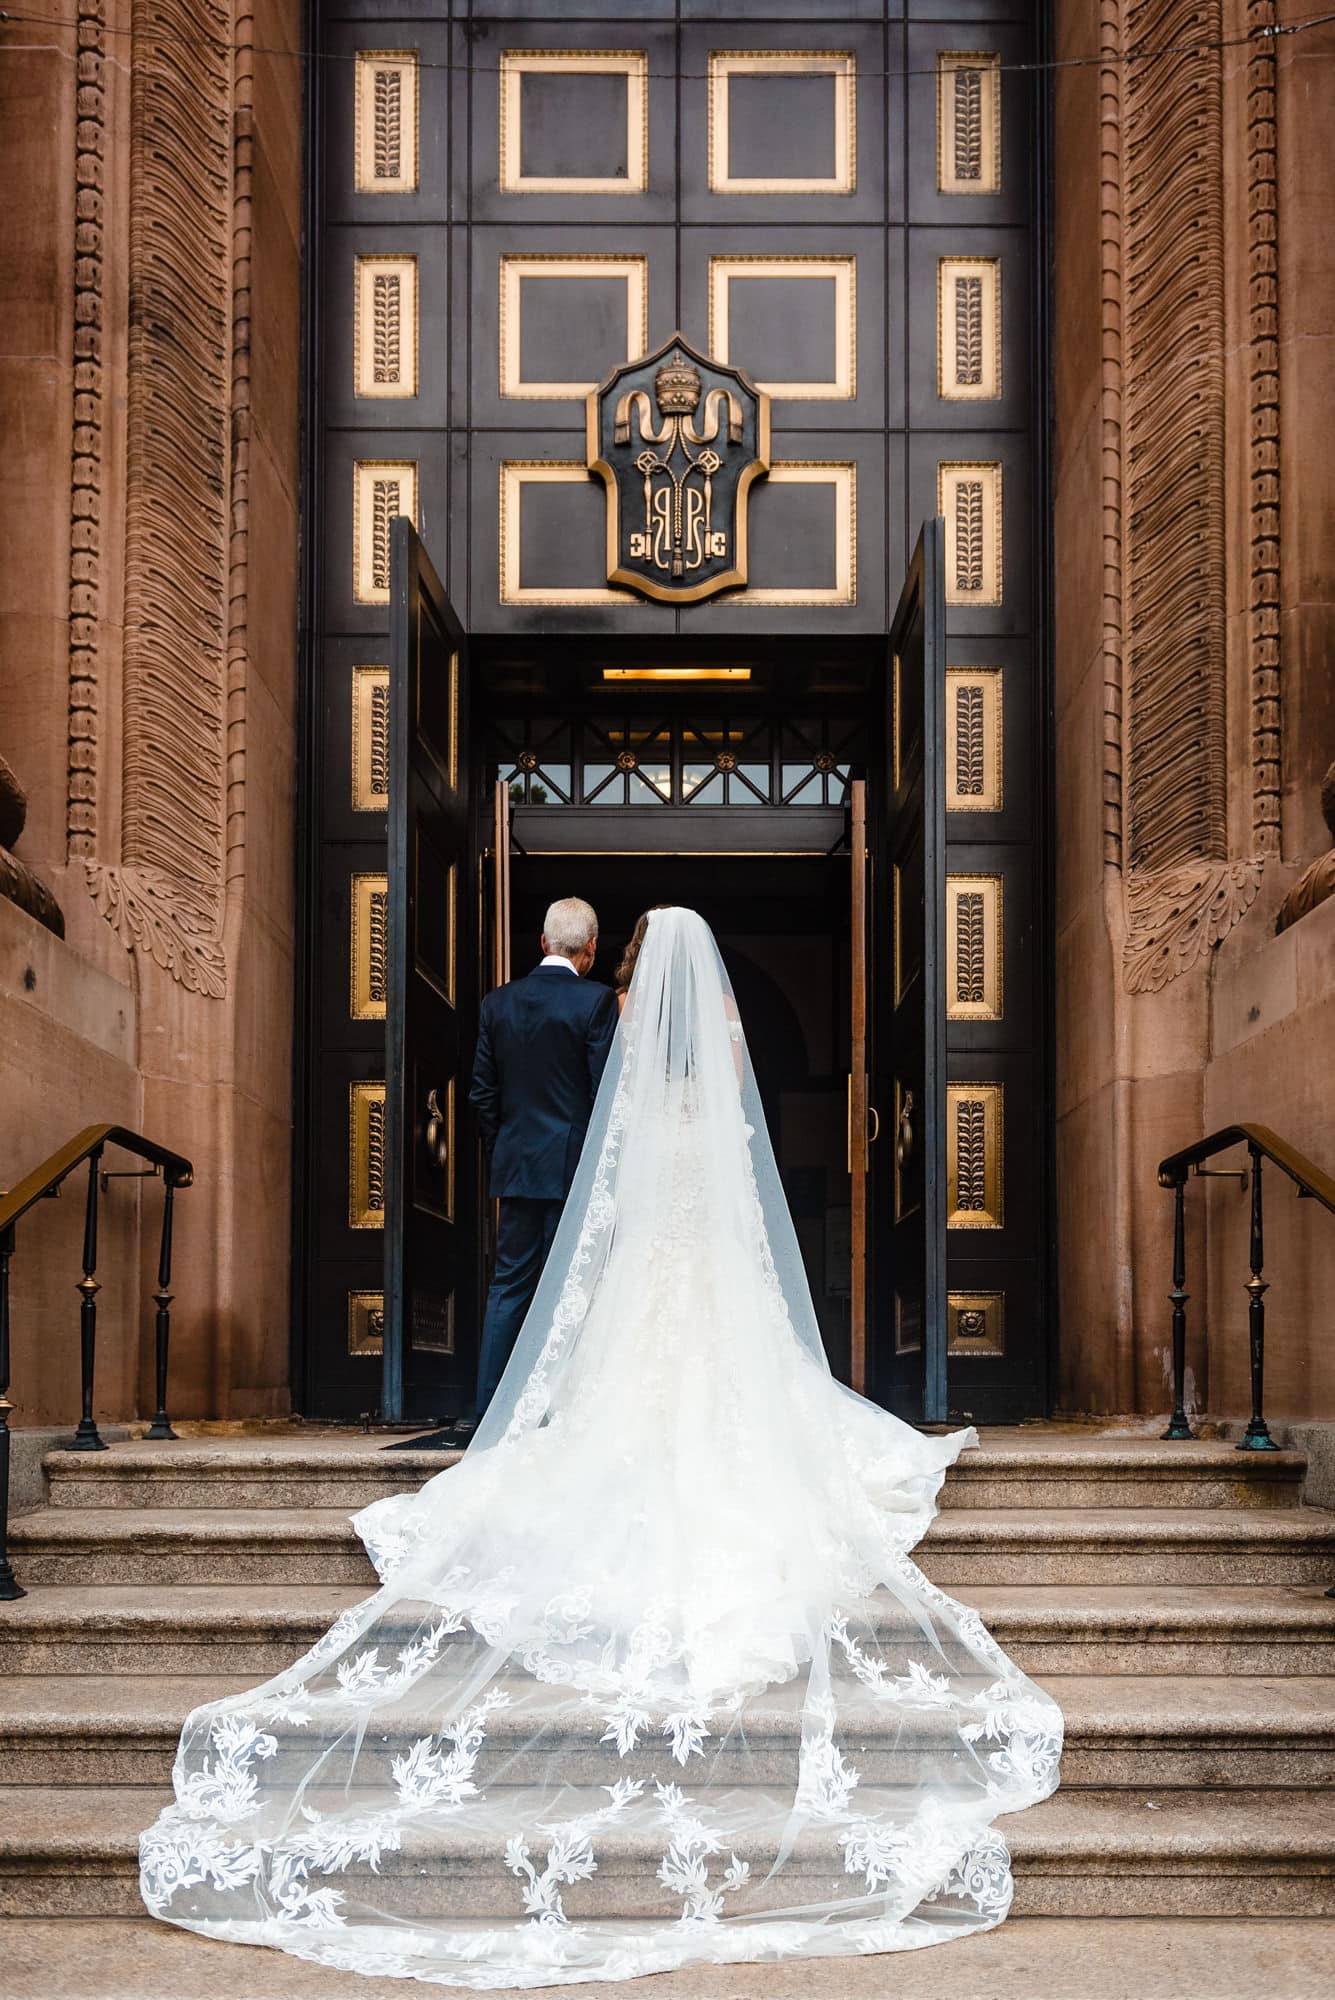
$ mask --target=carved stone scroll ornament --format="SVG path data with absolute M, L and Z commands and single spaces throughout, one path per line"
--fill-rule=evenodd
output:
M 1331 835 L 1332 848 L 1312 862 L 1285 897 L 1277 915 L 1275 928 L 1277 935 L 1327 900 L 1335 896 L 1335 763 L 1331 763 L 1325 775 L 1320 795 L 1322 814 Z
M 1123 982 L 1130 993 L 1157 992 L 1188 969 L 1224 938 L 1255 900 L 1261 882 L 1262 864 L 1258 859 L 1221 862 L 1199 862 L 1168 871 L 1129 875 L 1127 889 L 1129 927 L 1123 954 Z

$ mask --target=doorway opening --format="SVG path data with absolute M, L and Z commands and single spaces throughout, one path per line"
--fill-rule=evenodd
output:
M 600 918 L 600 945 L 593 977 L 609 984 L 639 914 L 658 903 L 676 903 L 698 910 L 714 931 L 737 997 L 765 1113 L 831 1368 L 848 1380 L 851 1252 L 847 1132 L 847 1080 L 849 1068 L 850 871 L 848 854 L 557 854 L 521 851 L 525 828 L 519 819 L 510 864 L 510 943 L 512 976 L 520 977 L 537 963 L 543 912 L 558 897 L 577 894 L 592 903 Z

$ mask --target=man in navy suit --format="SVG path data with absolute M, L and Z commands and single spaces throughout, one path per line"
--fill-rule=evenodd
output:
M 492 991 L 484 998 L 470 1095 L 490 1157 L 490 1192 L 500 1203 L 495 1262 L 485 1310 L 479 1364 L 477 1412 L 480 1419 L 493 1396 L 535 1292 L 574 1175 L 618 1019 L 615 993 L 587 979 L 597 953 L 598 923 L 593 907 L 578 898 L 553 902 L 544 919 L 542 962 L 527 976 Z

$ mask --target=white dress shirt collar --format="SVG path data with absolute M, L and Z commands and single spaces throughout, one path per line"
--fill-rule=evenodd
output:
M 551 967 L 563 969 L 579 977 L 577 969 L 569 959 L 563 956 L 549 953 L 541 961 L 539 969 L 545 969 Z

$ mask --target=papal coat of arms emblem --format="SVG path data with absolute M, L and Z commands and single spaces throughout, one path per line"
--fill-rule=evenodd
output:
M 652 354 L 618 368 L 587 402 L 587 463 L 607 488 L 607 580 L 667 602 L 691 602 L 747 582 L 746 508 L 749 485 L 769 470 L 769 398 L 740 371 L 708 359 L 677 334 Z

